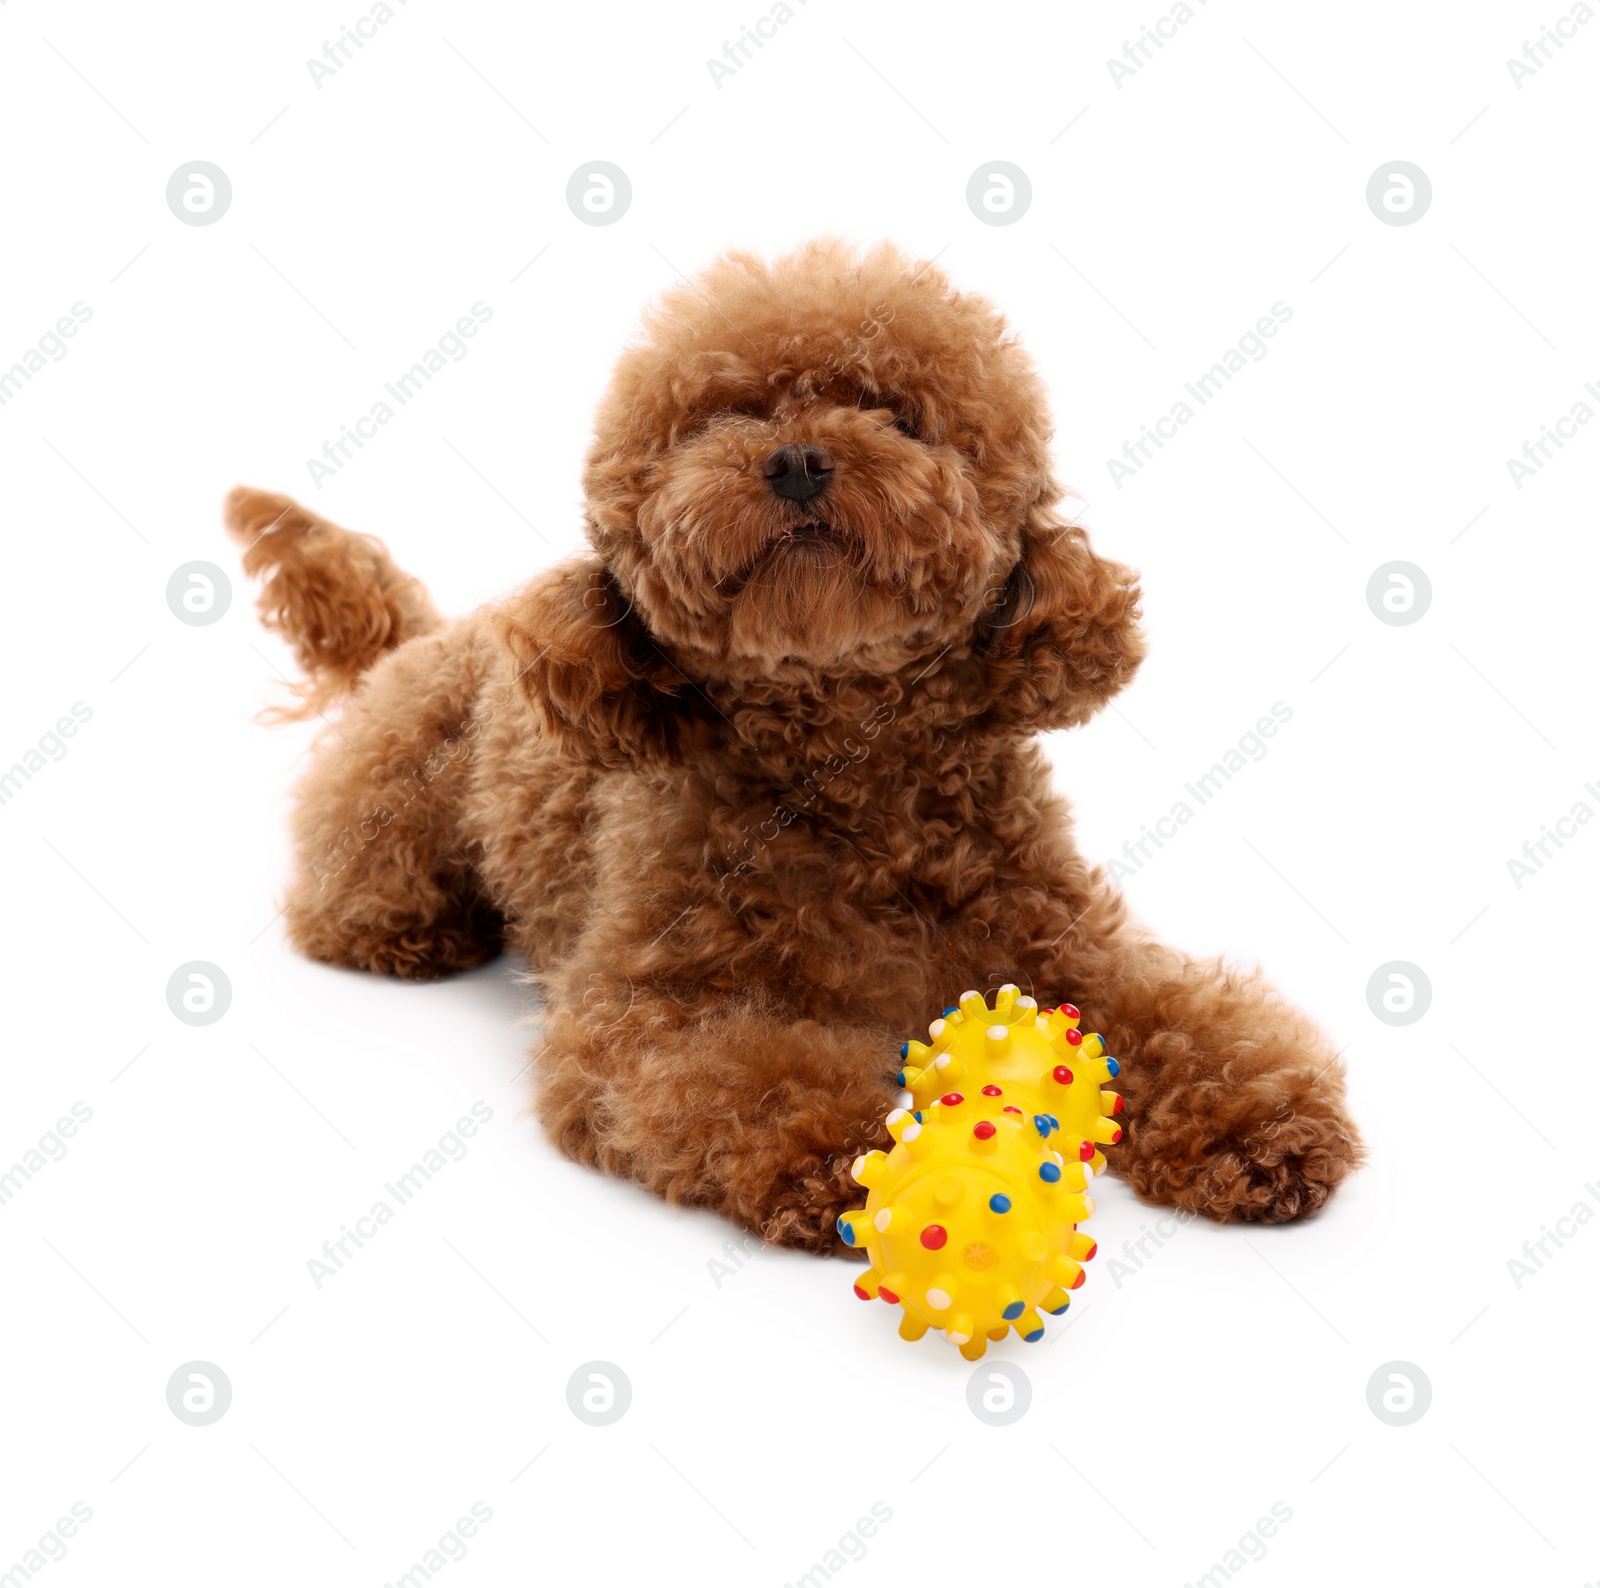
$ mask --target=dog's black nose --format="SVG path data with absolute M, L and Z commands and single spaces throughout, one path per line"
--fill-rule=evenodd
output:
M 799 503 L 806 503 L 825 489 L 835 461 L 824 449 L 809 445 L 803 447 L 790 443 L 775 450 L 764 460 L 763 473 L 777 496 Z

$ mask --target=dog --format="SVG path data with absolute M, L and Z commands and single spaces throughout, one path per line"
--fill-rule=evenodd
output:
M 773 262 L 734 252 L 664 298 L 615 368 L 583 471 L 588 554 L 539 576 L 505 601 L 448 624 L 377 539 L 343 530 L 282 496 L 238 487 L 224 508 L 268 625 L 290 642 L 306 675 L 298 711 L 339 712 L 298 792 L 286 931 L 312 959 L 409 978 L 441 977 L 510 949 L 526 957 L 543 1002 L 535 1066 L 539 1116 L 561 1152 L 684 1204 L 714 1209 L 777 1245 L 842 1254 L 836 1217 L 861 1201 L 849 1169 L 858 1153 L 886 1144 L 901 1044 L 962 991 L 1014 982 L 1050 1004 L 1071 999 L 1120 1059 L 1128 1127 L 1110 1165 L 1142 1198 L 1222 1220 L 1286 1221 L 1315 1212 L 1363 1155 L 1328 1041 L 1257 978 L 1164 947 L 1132 923 L 1104 872 L 1080 855 L 1036 735 L 1083 724 L 1131 680 L 1144 654 L 1137 576 L 1094 552 L 1051 473 L 1051 425 L 1041 381 L 994 307 L 887 245 L 864 252 L 823 241 Z

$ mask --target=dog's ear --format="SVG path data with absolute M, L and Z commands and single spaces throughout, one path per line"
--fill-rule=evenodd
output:
M 980 650 L 986 667 L 984 720 L 1040 730 L 1076 726 L 1085 722 L 1130 680 L 1144 656 L 1137 577 L 1131 569 L 1095 555 L 1082 528 L 1058 522 L 1042 512 L 1031 513 L 1023 535 L 1022 552 L 984 624 Z
M 588 556 L 560 567 L 530 584 L 495 614 L 498 631 L 513 660 L 516 684 L 525 694 L 546 733 L 577 759 L 622 767 L 675 751 L 685 680 L 660 651 L 600 560 Z

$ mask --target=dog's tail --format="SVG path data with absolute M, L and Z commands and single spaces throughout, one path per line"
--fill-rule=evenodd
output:
M 243 564 L 247 573 L 265 579 L 258 605 L 264 624 L 288 640 L 308 680 L 294 687 L 301 704 L 292 708 L 273 708 L 268 715 L 290 720 L 318 712 L 352 688 L 362 674 L 380 658 L 409 639 L 439 627 L 441 620 L 423 586 L 396 566 L 384 544 L 373 536 L 348 531 L 299 506 L 289 496 L 238 486 L 229 493 L 223 510 L 226 527 L 244 547 Z

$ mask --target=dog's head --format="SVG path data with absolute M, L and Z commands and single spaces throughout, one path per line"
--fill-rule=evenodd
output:
M 1036 728 L 1080 723 L 1129 679 L 1142 654 L 1134 576 L 1091 552 L 1084 534 L 1052 511 L 1061 496 L 1049 463 L 1050 422 L 1040 381 L 998 314 L 983 300 L 955 291 L 931 264 L 915 265 L 887 245 L 862 256 L 836 244 L 813 244 L 773 264 L 735 253 L 666 296 L 618 367 L 600 411 L 585 474 L 590 537 L 600 565 L 576 571 L 532 642 L 548 646 L 553 624 L 588 646 L 575 674 L 541 681 L 593 713 L 606 701 L 638 721 L 614 725 L 622 742 L 644 731 L 649 703 L 624 697 L 681 680 L 806 685 L 821 675 L 892 675 L 942 657 L 960 668 L 971 712 Z

